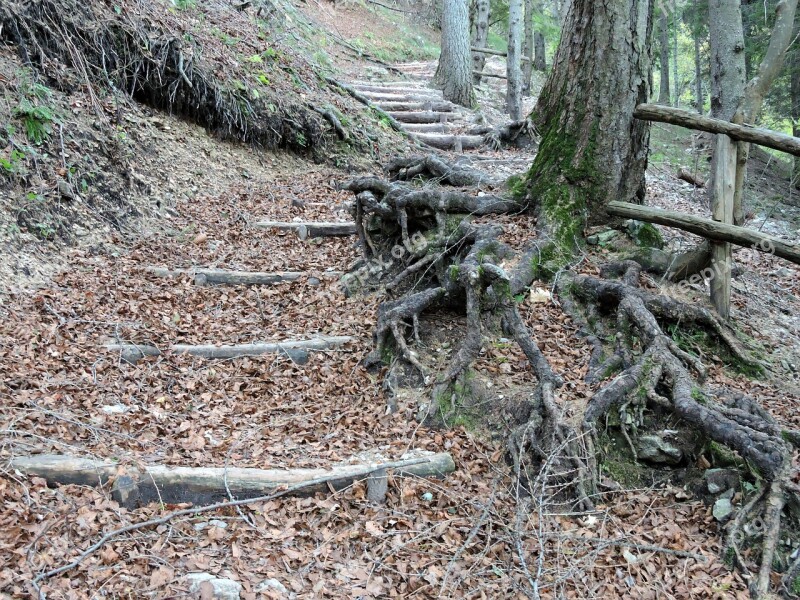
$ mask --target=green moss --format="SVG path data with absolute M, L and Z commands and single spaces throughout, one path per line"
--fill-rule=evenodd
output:
M 653 225 L 649 223 L 641 223 L 636 228 L 632 236 L 636 244 L 639 246 L 651 248 L 663 248 L 664 244 L 664 240 L 658 229 Z
M 525 177 L 518 175 L 511 175 L 506 182 L 506 186 L 514 199 L 520 200 L 524 199 L 527 193 L 527 186 Z
M 702 390 L 698 386 L 693 386 L 691 393 L 691 397 L 698 403 L 703 405 L 707 404 L 707 399 L 705 395 Z
M 474 430 L 476 423 L 476 417 L 468 411 L 467 405 L 472 396 L 472 387 L 470 382 L 474 379 L 474 373 L 470 369 L 455 382 L 434 398 L 439 411 L 439 415 L 443 417 L 445 426 L 451 427 L 462 426 L 469 430 Z
M 448 275 L 451 281 L 455 282 L 456 280 L 457 282 L 460 272 L 460 267 L 457 265 L 450 265 L 450 266 L 448 270 Z
M 590 206 L 604 204 L 607 199 L 602 197 L 605 178 L 598 168 L 596 155 L 599 120 L 595 119 L 587 142 L 579 142 L 576 134 L 563 131 L 561 114 L 555 114 L 550 117 L 547 130 L 543 134 L 538 153 L 527 175 L 528 196 L 539 205 L 540 217 L 551 236 L 550 260 L 563 264 L 571 258 L 574 252 L 583 242 L 583 230 L 588 217 Z M 582 123 L 584 115 L 571 115 L 571 122 Z
M 747 363 L 729 351 L 726 344 L 715 339 L 705 329 L 697 328 L 688 329 L 675 324 L 667 325 L 666 331 L 679 347 L 686 352 L 700 358 L 704 355 L 718 355 L 727 367 L 737 373 L 753 379 L 757 379 L 765 375 L 762 367 L 756 364 Z
M 800 595 L 800 576 L 797 576 L 792 580 L 791 585 L 791 590 L 794 595 Z
M 644 471 L 642 467 L 636 463 L 630 461 L 616 460 L 608 458 L 602 463 L 602 467 L 611 478 L 625 488 L 634 488 L 639 487 L 645 482 Z
M 715 467 L 734 467 L 739 468 L 744 466 L 744 461 L 733 451 L 726 446 L 713 441 L 709 441 L 706 447 L 708 453 L 712 459 L 712 462 Z

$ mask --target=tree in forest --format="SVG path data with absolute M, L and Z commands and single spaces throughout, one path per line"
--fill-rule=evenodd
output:
M 522 94 L 529 97 L 531 89 L 531 78 L 533 69 L 534 57 L 534 40 L 535 36 L 533 22 L 534 0 L 524 0 L 524 19 L 523 34 L 522 57 Z
M 473 19 L 472 46 L 479 48 L 486 48 L 488 41 L 489 24 L 490 14 L 490 0 L 477 0 L 475 4 L 475 9 Z M 485 53 L 475 52 L 472 59 L 473 81 L 474 85 L 480 85 L 482 77 L 478 74 L 483 72 L 486 59 Z
M 653 454 L 646 442 L 667 421 L 681 430 L 692 450 L 671 449 L 689 463 L 711 446 L 735 450 L 757 475 L 760 487 L 728 530 L 727 551 L 738 565 L 759 561 L 758 574 L 753 576 L 753 596 L 766 597 L 774 558 L 789 558 L 779 544 L 784 501 L 794 493 L 791 482 L 793 445 L 800 445 L 800 432 L 783 430 L 753 398 L 730 389 L 705 385 L 707 368 L 701 359 L 683 350 L 669 332 L 681 329 L 704 332 L 741 365 L 756 372 L 762 367 L 713 312 L 640 286 L 643 270 L 664 276 L 671 260 L 659 261 L 652 246 L 621 255 L 597 274 L 576 273 L 587 230 L 617 226 L 605 210 L 610 200 L 642 201 L 649 132 L 647 123 L 633 119 L 634 107 L 649 97 L 652 0 L 605 2 L 572 0 L 552 69 L 531 119 L 542 136 L 539 151 L 526 175 L 503 182 L 487 173 L 431 156 L 398 157 L 386 167 L 390 178 L 362 177 L 349 181 L 357 233 L 368 264 L 385 264 L 384 256 L 394 257 L 386 271 L 368 269 L 388 296 L 376 312 L 375 347 L 365 364 L 388 364 L 385 386 L 391 402 L 400 387 L 416 386 L 424 400 L 417 415 L 428 422 L 452 424 L 464 406 L 485 406 L 489 397 L 509 422 L 508 453 L 521 489 L 544 491 L 577 510 L 589 509 L 600 490 L 600 464 L 604 459 L 603 431 L 615 426 L 632 462 Z M 586 379 L 598 389 L 586 402 L 575 402 L 522 318 L 519 308 L 535 279 L 547 280 L 562 307 L 592 351 Z M 498 397 L 473 369 L 487 343 L 514 341 L 527 359 L 535 378 L 521 399 Z M 492 216 L 526 211 L 536 215 L 536 229 L 525 248 L 514 250 L 502 240 L 503 228 Z M 425 348 L 452 326 L 447 313 L 464 318 L 457 326 L 458 343 L 445 366 Z M 625 228 L 640 244 L 657 246 L 661 237 L 653 227 L 627 224 Z M 436 311 L 437 319 L 420 324 L 426 313 Z M 757 530 L 748 525 L 752 517 L 763 523 Z
M 670 105 L 670 93 L 669 56 L 670 52 L 669 37 L 669 16 L 665 5 L 662 1 L 657 9 L 659 20 L 659 51 L 660 73 L 660 82 L 659 93 L 657 103 L 666 105 Z
M 523 11 L 523 0 L 509 0 L 508 38 L 507 59 L 507 81 L 506 110 L 513 121 L 519 121 L 521 117 L 521 105 L 523 85 L 521 65 L 521 47 Z
M 474 107 L 476 101 L 472 83 L 471 69 L 472 61 L 470 46 L 469 20 L 467 0 L 444 0 L 442 16 L 441 39 L 441 51 L 436 71 L 434 77 L 434 83 L 441 88 L 445 99 L 460 105 L 468 107 Z
M 535 70 L 542 72 L 546 71 L 546 56 L 545 39 L 543 33 L 539 31 L 534 31 L 534 59 L 533 66 Z

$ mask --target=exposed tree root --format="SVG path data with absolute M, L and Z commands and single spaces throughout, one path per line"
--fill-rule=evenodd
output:
M 702 386 L 707 372 L 701 360 L 681 348 L 663 329 L 669 323 L 709 331 L 736 361 L 758 367 L 729 329 L 708 310 L 639 288 L 641 265 L 631 261 L 610 265 L 597 277 L 564 272 L 555 286 L 565 310 L 581 324 L 581 333 L 593 347 L 589 379 L 601 383 L 612 372 L 620 372 L 593 394 L 579 423 L 572 424 L 562 415 L 563 381 L 550 366 L 520 316 L 513 295 L 530 286 L 533 276 L 525 254 L 509 272 L 502 267 L 513 257 L 510 249 L 499 241 L 500 226 L 474 224 L 468 215 L 519 211 L 525 208 L 508 198 L 428 185 L 423 187 L 363 177 L 347 184 L 357 197 L 353 209 L 367 259 L 400 247 L 385 289 L 395 297 L 380 306 L 373 359 L 397 351 L 396 356 L 419 372 L 432 395 L 422 418 L 448 421 L 460 395 L 469 390 L 469 372 L 487 338 L 501 331 L 520 346 L 532 368 L 537 381 L 508 441 L 515 472 L 524 488 L 544 477 L 554 496 L 581 509 L 589 509 L 598 490 L 600 424 L 614 411 L 620 414 L 620 430 L 636 460 L 638 431 L 653 414 L 671 415 L 709 441 L 734 449 L 761 481 L 761 489 L 728 525 L 729 552 L 748 576 L 744 547 L 760 542 L 759 550 L 748 559 L 758 561 L 757 572 L 749 577 L 754 596 L 763 597 L 770 591 L 770 577 L 787 504 L 800 506 L 796 487 L 789 481 L 793 470 L 791 444 L 800 439 L 800 433 L 784 431 L 752 398 Z M 409 329 L 418 345 L 419 316 L 426 311 L 455 309 L 465 313 L 465 332 L 446 369 L 434 374 L 408 338 Z M 477 186 L 485 181 L 470 171 L 459 170 L 434 157 L 396 160 L 388 171 L 400 179 L 434 178 L 444 183 Z M 610 336 L 616 341 L 611 353 L 602 341 Z M 764 525 L 754 534 L 752 524 L 758 518 Z M 800 560 L 789 569 L 800 573 Z

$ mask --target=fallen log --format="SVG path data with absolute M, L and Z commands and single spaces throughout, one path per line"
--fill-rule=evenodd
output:
M 406 103 L 411 102 L 444 102 L 442 97 L 433 95 L 412 93 L 390 93 L 364 92 L 362 94 L 376 104 L 380 104 L 390 102 Z
M 308 351 L 331 349 L 353 340 L 348 336 L 322 336 L 307 340 L 291 340 L 282 342 L 260 343 L 216 346 L 212 345 L 194 345 L 178 344 L 171 347 L 168 352 L 189 355 L 212 359 L 226 359 L 267 354 L 284 354 L 298 364 L 302 365 L 308 363 Z M 106 350 L 113 352 L 119 352 L 122 360 L 130 364 L 135 364 L 147 356 L 156 357 L 160 356 L 164 353 L 157 347 L 150 345 L 119 343 L 110 343 L 105 345 Z
M 354 88 L 365 95 L 378 94 L 411 95 L 418 95 L 442 100 L 443 96 L 442 91 L 420 86 L 409 86 L 359 85 L 353 85 Z
M 471 71 L 474 76 L 494 78 L 501 79 L 507 79 L 507 75 L 502 75 L 483 72 L 477 71 Z
M 701 188 L 705 188 L 705 181 L 700 177 L 692 173 L 687 169 L 683 167 L 680 167 L 677 173 L 678 179 L 685 181 L 696 187 Z
M 379 458 L 375 460 L 338 464 L 326 469 L 275 469 L 194 467 L 146 466 L 141 469 L 121 467 L 120 463 L 61 455 L 40 455 L 12 458 L 10 467 L 26 475 L 44 478 L 50 486 L 71 484 L 95 487 L 107 485 L 112 478 L 125 479 L 125 490 L 116 485 L 111 495 L 128 509 L 154 502 L 174 504 L 188 502 L 199 506 L 231 498 L 242 499 L 262 496 L 286 487 L 293 487 L 318 480 L 324 480 L 319 483 L 303 487 L 296 495 L 310 495 L 329 491 L 329 485 L 338 490 L 348 487 L 357 481 L 366 479 L 373 473 L 393 469 L 396 476 L 442 477 L 456 469 L 451 454 L 411 451 L 395 462 Z
M 385 111 L 394 112 L 407 111 L 405 112 L 424 111 L 452 112 L 457 108 L 452 103 L 441 101 L 434 102 L 418 101 L 399 102 L 395 101 L 380 101 L 375 103 Z
M 446 122 L 447 116 L 453 113 L 446 113 L 430 111 L 423 112 L 388 112 L 389 115 L 400 123 L 433 123 Z
M 428 133 L 416 133 L 410 132 L 410 135 L 419 141 L 432 147 L 444 150 L 454 150 L 458 151 L 475 149 L 481 147 L 484 141 L 483 136 L 451 135 L 447 135 Z
M 214 359 L 225 359 L 276 353 L 286 353 L 290 355 L 292 351 L 327 350 L 344 344 L 353 340 L 351 336 L 322 336 L 313 339 L 288 341 L 273 343 L 257 343 L 233 345 L 195 345 L 177 344 L 172 347 L 172 351 L 178 354 L 187 354 L 200 357 Z
M 403 128 L 406 132 L 413 133 L 447 133 L 451 127 L 446 123 L 440 123 L 409 123 L 403 124 Z
M 483 48 L 471 47 L 470 50 L 476 53 L 494 55 L 503 57 L 507 57 L 507 53 L 500 51 L 488 48 Z M 519 59 L 523 62 L 530 62 L 530 58 L 523 56 Z
M 253 224 L 256 228 L 287 230 L 295 230 L 302 241 L 308 238 L 325 237 L 330 237 L 354 235 L 356 233 L 355 224 L 350 222 L 285 222 L 264 221 Z
M 147 267 L 146 271 L 159 277 L 170 278 L 175 278 L 190 274 L 193 278 L 196 285 L 214 284 L 243 285 L 264 285 L 295 281 L 301 277 L 304 273 L 296 272 L 255 272 L 237 271 L 203 268 L 173 269 L 158 267 Z
M 610 201 L 605 209 L 610 215 L 633 219 L 677 228 L 717 242 L 727 242 L 771 254 L 800 265 L 800 245 L 748 228 L 718 222 L 711 219 L 694 216 L 679 212 L 649 207 L 618 201 Z
M 717 119 L 707 117 L 685 110 L 661 105 L 647 104 L 639 104 L 634 111 L 634 117 L 643 120 L 668 123 L 692 129 L 718 134 L 725 134 L 735 140 L 757 144 L 785 152 L 800 157 L 800 138 L 768 130 L 747 125 L 740 125 Z

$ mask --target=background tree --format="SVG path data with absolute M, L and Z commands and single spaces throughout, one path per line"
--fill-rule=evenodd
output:
M 473 20 L 472 45 L 478 48 L 486 48 L 488 41 L 490 10 L 490 0 L 476 0 Z M 482 73 L 485 65 L 486 55 L 476 52 L 472 58 L 472 70 L 476 73 Z M 480 85 L 482 76 L 475 74 L 472 81 L 476 85 Z
M 669 60 L 670 49 L 669 40 L 669 15 L 665 3 L 661 2 L 657 9 L 659 26 L 659 48 L 660 80 L 659 93 L 657 103 L 666 105 L 670 105 L 670 83 Z
M 475 105 L 475 96 L 472 83 L 469 21 L 467 0 L 444 0 L 441 33 L 441 50 L 438 64 L 433 82 L 441 88 L 445 99 L 463 106 L 470 107 Z
M 522 57 L 524 59 L 521 66 L 522 70 L 522 94 L 526 96 L 530 96 L 531 78 L 534 61 L 534 24 L 533 20 L 534 6 L 534 0 L 524 0 L 524 19 Z
M 521 117 L 521 104 L 523 83 L 521 65 L 521 40 L 522 34 L 523 0 L 509 0 L 508 46 L 507 53 L 507 82 L 506 109 L 512 121 L 519 121 Z
M 552 67 L 533 114 L 535 124 L 542 136 L 539 151 L 528 173 L 529 195 L 540 202 L 540 225 L 546 228 L 559 248 L 573 247 L 586 225 L 606 222 L 605 204 L 611 199 L 641 202 L 644 196 L 644 173 L 647 162 L 649 126 L 633 118 L 633 110 L 638 103 L 646 102 L 650 92 L 649 77 L 651 62 L 649 45 L 652 23 L 652 0 L 628 0 L 610 3 L 598 3 L 587 0 L 574 0 L 567 15 L 564 30 Z

